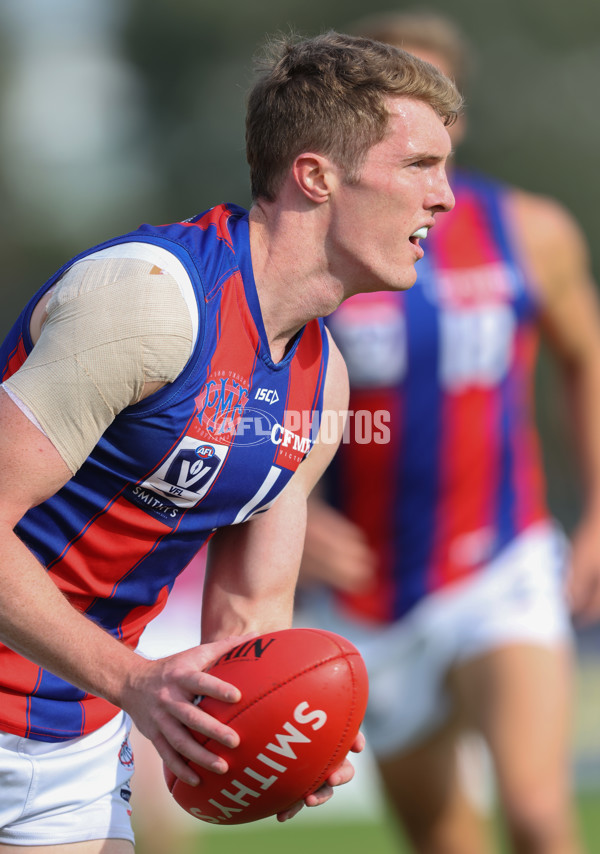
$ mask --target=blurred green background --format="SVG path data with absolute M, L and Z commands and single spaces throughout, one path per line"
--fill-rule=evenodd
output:
M 160 223 L 185 218 L 221 201 L 250 203 L 244 148 L 244 101 L 252 73 L 252 57 L 267 33 L 292 29 L 308 36 L 329 28 L 344 30 L 348 22 L 368 12 L 412 8 L 415 2 L 361 0 L 103 0 L 0 0 L 0 335 L 5 333 L 23 302 L 65 259 L 95 243 L 146 222 Z M 476 48 L 476 62 L 467 98 L 470 133 L 456 158 L 531 191 L 553 195 L 571 208 L 588 238 L 595 274 L 600 276 L 600 210 L 598 205 L 600 153 L 600 3 L 589 0 L 438 0 L 425 5 L 454 16 Z M 544 354 L 538 377 L 539 416 L 549 474 L 550 506 L 570 531 L 581 507 L 575 455 L 567 445 L 566 406 L 549 359 Z M 581 635 L 580 699 L 575 754 L 579 780 L 595 785 L 600 781 L 599 692 L 597 628 Z
M 312 854 L 331 854 L 336 851 L 345 854 L 362 854 L 366 851 L 376 854 L 410 854 L 411 850 L 390 816 L 384 813 L 379 821 L 353 820 L 343 823 L 326 823 L 315 821 L 312 812 L 310 819 L 296 825 L 263 822 L 260 826 L 234 829 L 214 828 L 206 832 L 202 827 L 199 831 L 197 847 L 198 854 L 239 854 L 240 850 L 247 854 L 303 854 L 309 850 Z M 578 814 L 582 840 L 590 854 L 600 851 L 600 813 L 597 796 L 584 796 L 578 800 Z M 492 819 L 492 830 L 495 834 L 498 854 L 509 854 L 505 833 L 499 822 Z

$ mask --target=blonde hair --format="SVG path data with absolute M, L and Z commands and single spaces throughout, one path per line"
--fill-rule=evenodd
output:
M 246 150 L 250 171 L 253 198 L 274 199 L 284 176 L 295 158 L 304 151 L 314 151 L 330 157 L 344 170 L 347 182 L 355 181 L 367 151 L 384 137 L 389 119 L 385 101 L 389 96 L 405 96 L 427 102 L 447 126 L 455 120 L 462 106 L 462 98 L 452 82 L 431 65 L 399 49 L 369 38 L 340 34 L 332 31 L 313 38 L 301 39 L 285 36 L 276 37 L 267 44 L 265 57 L 259 62 L 260 75 L 249 94 L 246 124 Z

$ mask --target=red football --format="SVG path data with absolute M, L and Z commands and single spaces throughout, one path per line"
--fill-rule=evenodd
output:
M 225 758 L 229 765 L 229 772 L 222 776 L 193 765 L 203 780 L 196 788 L 185 784 L 165 768 L 167 784 L 176 801 L 193 816 L 210 823 L 228 825 L 252 822 L 283 811 L 316 790 L 344 760 L 359 730 L 367 703 L 368 683 L 365 665 L 358 651 L 348 640 L 334 633 L 310 628 L 297 628 L 265 634 L 229 651 L 210 668 L 211 673 L 239 687 L 243 698 L 235 705 L 204 697 L 201 702 L 202 708 L 234 729 L 240 735 L 240 746 L 229 749 L 199 734 L 196 738 L 213 752 Z

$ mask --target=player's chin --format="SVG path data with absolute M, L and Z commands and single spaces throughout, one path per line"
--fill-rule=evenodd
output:
M 389 286 L 391 290 L 399 291 L 403 291 L 411 289 L 417 281 L 417 271 L 414 263 L 409 265 L 402 270 L 400 275 L 396 275 L 392 281 L 391 281 Z

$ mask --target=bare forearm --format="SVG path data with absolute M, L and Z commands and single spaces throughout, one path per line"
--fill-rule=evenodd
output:
M 294 596 L 305 533 L 306 499 L 300 500 L 292 484 L 267 512 L 244 524 L 219 531 L 210 544 L 203 599 L 202 630 L 202 641 L 210 641 L 240 633 L 273 631 L 290 627 L 293 613 Z
M 217 584 L 206 587 L 203 605 L 202 632 L 202 642 L 206 643 L 236 635 L 253 632 L 261 633 L 289 628 L 292 622 L 293 606 L 293 594 L 286 591 L 277 597 L 264 595 L 259 598 L 233 594 Z
M 291 583 L 269 584 L 265 578 L 264 585 L 257 589 L 241 586 L 237 589 L 232 585 L 226 573 L 219 570 L 216 565 L 207 574 L 203 597 L 202 624 L 202 642 L 210 642 L 228 637 L 235 634 L 245 634 L 249 632 L 261 633 L 289 628 L 292 622 L 295 584 Z M 229 564 L 232 568 L 236 566 L 236 562 Z

